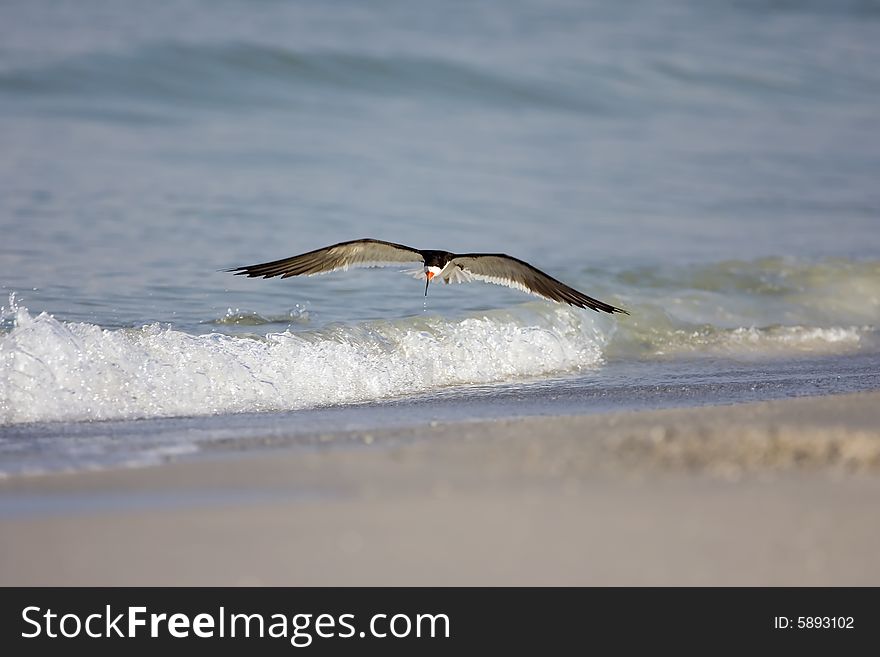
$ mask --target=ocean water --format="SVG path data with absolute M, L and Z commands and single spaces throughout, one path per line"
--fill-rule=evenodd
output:
M 880 388 L 880 6 L 879 2 L 675 1 L 359 2 L 58 2 L 22 0 L 0 4 L 0 471 L 9 473 L 149 462 L 239 440 L 238 446 L 326 432 L 452 419 L 719 403 Z M 220 271 L 369 236 L 423 248 L 510 253 L 593 296 L 629 309 L 631 316 L 609 316 L 553 304 L 493 285 L 432 286 L 426 300 L 420 282 L 391 270 L 357 270 L 304 279 L 248 280 Z

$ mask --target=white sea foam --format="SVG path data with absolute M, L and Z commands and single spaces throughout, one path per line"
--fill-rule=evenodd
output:
M 10 332 L 0 335 L 0 425 L 36 421 L 120 419 L 269 410 L 286 410 L 374 400 L 461 384 L 497 382 L 595 366 L 601 360 L 606 338 L 598 321 L 582 312 L 563 308 L 517 315 L 498 313 L 455 320 L 432 317 L 329 327 L 320 331 L 273 333 L 257 338 L 213 334 L 197 336 L 155 324 L 137 329 L 108 330 L 92 324 L 63 322 L 45 313 L 33 317 L 26 309 L 12 305 L 6 316 L 15 318 Z
M 866 336 L 872 335 L 872 327 L 841 327 L 773 326 L 760 328 L 753 327 L 730 329 L 705 328 L 697 330 L 679 330 L 672 332 L 656 351 L 656 355 L 676 355 L 688 353 L 723 354 L 749 354 L 765 356 L 790 355 L 801 353 L 838 354 L 851 352 L 860 348 Z

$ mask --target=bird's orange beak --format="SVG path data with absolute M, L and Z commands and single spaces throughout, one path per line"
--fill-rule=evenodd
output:
M 428 281 L 432 280 L 435 275 L 433 272 L 429 271 L 426 272 L 427 279 Z

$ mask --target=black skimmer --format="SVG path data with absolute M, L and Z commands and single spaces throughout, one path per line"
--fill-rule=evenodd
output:
M 503 254 L 470 253 L 458 254 L 437 250 L 421 250 L 398 244 L 372 239 L 360 239 L 336 244 L 281 260 L 223 270 L 239 275 L 265 278 L 320 274 L 357 267 L 382 267 L 421 262 L 424 268 L 409 271 L 426 279 L 425 297 L 431 280 L 438 277 L 446 283 L 463 283 L 475 280 L 507 286 L 553 301 L 612 314 L 617 313 L 629 314 L 628 311 L 592 298 L 566 285 L 522 260 Z

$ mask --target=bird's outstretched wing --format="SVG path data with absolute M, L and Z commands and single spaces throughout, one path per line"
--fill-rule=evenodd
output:
M 442 275 L 445 282 L 455 283 L 475 280 L 507 286 L 557 302 L 608 313 L 617 313 L 630 314 L 625 310 L 590 297 L 568 286 L 521 260 L 504 254 L 461 254 L 450 260 Z
M 241 276 L 269 278 L 279 276 L 286 278 L 291 276 L 320 274 L 357 267 L 378 267 L 398 265 L 404 263 L 424 262 L 424 258 L 418 250 L 403 245 L 372 239 L 361 239 L 340 243 L 295 256 L 270 262 L 224 270 Z

